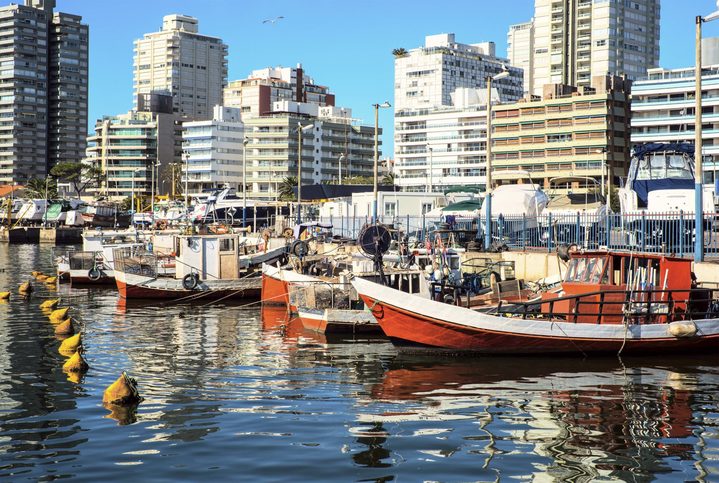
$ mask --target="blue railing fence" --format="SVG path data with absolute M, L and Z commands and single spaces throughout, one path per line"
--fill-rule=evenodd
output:
M 581 213 L 561 214 L 546 213 L 538 216 L 510 215 L 493 218 L 491 225 L 491 238 L 495 247 L 501 246 L 515 250 L 540 250 L 553 251 L 560 245 L 575 245 L 587 249 L 633 250 L 679 256 L 694 256 L 695 226 L 694 214 L 681 212 L 624 214 L 612 213 L 606 215 Z M 379 222 L 386 224 L 391 224 L 409 235 L 410 239 L 420 243 L 435 239 L 437 230 L 448 226 L 445 217 L 411 216 L 379 216 Z M 319 217 L 317 221 L 333 224 L 333 233 L 349 238 L 356 238 L 363 227 L 372 222 L 372 216 L 356 216 L 352 217 Z M 703 221 L 705 258 L 719 258 L 719 213 L 704 213 Z M 484 216 L 473 218 L 455 218 L 452 228 L 476 233 L 476 239 L 483 240 L 485 227 Z

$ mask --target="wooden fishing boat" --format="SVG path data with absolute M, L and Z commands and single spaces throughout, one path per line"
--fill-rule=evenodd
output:
M 119 249 L 115 251 L 115 280 L 122 298 L 153 298 L 194 300 L 199 299 L 230 299 L 259 300 L 261 289 L 261 279 L 259 275 L 259 269 L 262 264 L 278 260 L 284 256 L 285 250 L 284 246 L 266 250 L 257 250 L 250 254 L 244 245 L 245 240 L 235 234 L 206 236 L 177 236 L 176 270 L 172 275 L 163 276 L 159 269 L 161 261 L 158 256 L 148 252 L 131 248 Z
M 297 307 L 291 305 L 289 296 L 290 290 L 290 283 L 294 283 L 299 284 L 305 282 L 314 282 L 317 278 L 297 272 L 290 267 L 279 267 L 275 265 L 267 264 L 262 264 L 261 289 L 261 298 L 263 305 L 276 305 L 289 307 L 292 313 L 297 313 Z
M 691 275 L 691 260 L 658 255 L 617 252 L 573 253 L 560 293 L 544 293 L 541 302 L 514 302 L 505 310 L 499 305 L 495 314 L 484 313 L 470 308 L 442 303 L 417 295 L 411 295 L 367 280 L 355 279 L 353 285 L 388 337 L 399 346 L 415 346 L 490 354 L 541 354 L 638 353 L 661 354 L 668 352 L 711 350 L 719 349 L 719 305 L 712 290 L 696 287 Z

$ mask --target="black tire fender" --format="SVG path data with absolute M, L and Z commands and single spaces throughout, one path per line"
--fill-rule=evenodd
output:
M 102 273 L 100 269 L 96 267 L 92 267 L 88 272 L 88 278 L 93 281 L 97 281 L 98 280 L 102 277 Z
M 189 290 L 194 290 L 197 286 L 199 282 L 199 278 L 197 274 L 188 274 L 183 277 L 182 284 L 184 289 Z

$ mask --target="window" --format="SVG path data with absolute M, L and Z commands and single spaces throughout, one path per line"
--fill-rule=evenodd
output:
M 221 239 L 220 242 L 220 251 L 223 252 L 234 251 L 234 240 L 231 238 L 227 238 L 225 239 Z
M 385 202 L 384 205 L 384 215 L 392 217 L 396 216 L 396 202 L 392 201 L 393 202 Z
M 432 209 L 432 203 L 423 202 L 421 205 L 421 212 L 423 215 L 431 211 Z

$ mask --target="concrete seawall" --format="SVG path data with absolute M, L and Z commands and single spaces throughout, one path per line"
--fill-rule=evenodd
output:
M 38 244 L 36 243 L 59 245 L 76 244 L 82 242 L 82 228 L 71 227 L 51 228 L 29 227 L 17 227 L 9 230 L 5 228 L 0 228 L 0 242 L 5 242 L 13 244 L 27 243 Z

